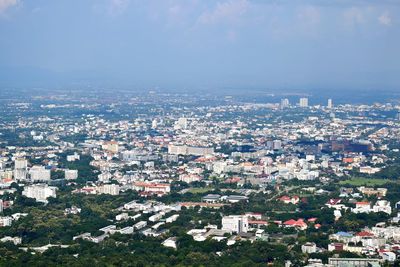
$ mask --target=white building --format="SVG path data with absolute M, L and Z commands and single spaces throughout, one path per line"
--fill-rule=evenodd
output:
M 66 169 L 65 172 L 65 179 L 70 180 L 74 180 L 78 178 L 78 170 L 72 170 Z
M 16 158 L 14 163 L 15 163 L 14 169 L 21 169 L 26 170 L 27 168 L 27 164 L 28 164 L 27 160 L 22 158 L 18 158 L 17 160 Z
M 49 181 L 51 176 L 51 174 L 50 170 L 45 169 L 45 167 L 43 166 L 33 166 L 29 171 L 31 181 Z
M 18 237 L 14 237 L 6 236 L 2 238 L 1 237 L 0 242 L 11 242 L 15 244 L 13 245 L 18 245 L 22 243 L 22 238 Z
M 177 145 L 169 144 L 168 147 L 168 152 L 169 154 L 180 155 L 190 155 L 201 156 L 210 155 L 214 153 L 214 149 L 209 147 L 198 147 L 183 145 Z
M 56 193 L 57 187 L 47 186 L 49 185 L 43 184 L 34 184 L 36 185 L 25 186 L 23 191 L 22 194 L 23 195 L 27 197 L 36 199 L 37 200 L 35 201 L 47 203 L 47 198 L 52 197 L 56 198 Z
M 396 259 L 396 254 L 392 252 L 383 252 L 382 255 L 382 259 L 385 261 L 394 262 Z
M 0 227 L 2 227 L 11 226 L 12 222 L 12 217 L 8 216 L 4 217 L 0 217 Z
M 222 219 L 222 230 L 226 230 L 232 232 L 239 233 L 243 232 L 247 232 L 249 227 L 248 226 L 248 220 L 247 216 L 243 215 L 232 215 L 228 216 L 224 216 Z
M 176 249 L 177 247 L 177 243 L 176 245 L 177 238 L 175 237 L 171 237 L 167 239 L 163 242 L 162 243 L 163 246 L 172 248 Z
M 187 129 L 188 125 L 188 119 L 183 117 L 182 117 L 178 119 L 175 124 L 174 128 L 177 129 Z
M 311 242 L 306 242 L 308 243 L 303 244 L 301 248 L 303 253 L 312 254 L 310 253 L 315 253 L 317 249 L 315 248 L 317 248 L 315 243 Z
M 100 194 L 106 194 L 115 195 L 119 195 L 120 189 L 119 185 L 113 184 L 105 184 L 98 187 L 97 188 L 97 192 Z
M 184 182 L 189 183 L 200 181 L 202 178 L 201 176 L 194 174 L 183 174 L 179 176 L 179 180 Z
M 356 207 L 352 209 L 352 212 L 355 213 L 369 213 L 371 210 L 371 204 L 368 202 L 356 202 Z
M 328 99 L 327 103 L 327 107 L 328 109 L 332 109 L 333 107 L 333 103 L 332 99 Z
M 308 98 L 300 98 L 299 102 L 299 106 L 302 107 L 308 107 Z
M 392 209 L 389 201 L 385 200 L 378 200 L 373 207 L 373 212 L 383 212 L 389 214 L 393 213 L 392 212 Z
M 27 179 L 27 175 L 28 173 L 26 169 L 16 169 L 13 171 L 14 179 L 18 181 L 23 181 Z
M 19 159 L 15 159 L 14 172 L 13 170 L 14 179 L 18 181 L 23 181 L 27 179 L 27 174 L 28 174 L 27 170 L 27 166 L 28 164 L 27 160 L 22 158 L 17 158 Z
M 281 99 L 280 109 L 281 107 L 281 109 L 288 108 L 290 105 L 289 99 L 285 98 L 286 99 Z
M 70 162 L 77 160 L 80 160 L 80 156 L 76 153 L 72 154 L 74 155 L 67 155 L 67 161 Z

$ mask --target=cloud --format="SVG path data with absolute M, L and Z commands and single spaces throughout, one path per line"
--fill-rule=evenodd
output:
M 383 13 L 381 16 L 380 15 L 378 19 L 379 23 L 385 26 L 390 26 L 392 24 L 392 20 L 389 14 L 387 13 L 389 12 L 387 12 Z
M 202 13 L 199 17 L 198 22 L 202 24 L 212 24 L 217 23 L 223 21 L 229 20 L 231 21 L 236 19 L 242 15 L 246 12 L 249 6 L 249 0 L 230 0 L 223 2 L 218 2 L 215 8 L 211 10 L 208 10 Z
M 112 15 L 118 15 L 122 13 L 128 8 L 130 0 L 110 0 L 109 7 L 109 13 Z
M 361 8 L 356 7 L 352 7 L 344 10 L 343 15 L 345 21 L 348 25 L 353 26 L 364 23 L 366 20 L 366 15 L 363 9 Z
M 298 14 L 298 18 L 302 21 L 310 25 L 314 25 L 319 24 L 321 17 L 320 11 L 317 7 L 313 6 L 306 6 L 301 9 Z
M 19 4 L 19 0 L 0 0 L 0 14 L 4 13 L 8 8 L 15 6 Z

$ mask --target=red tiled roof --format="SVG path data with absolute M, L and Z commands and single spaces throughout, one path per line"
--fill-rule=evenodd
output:
M 358 233 L 357 232 L 356 236 L 365 237 L 371 237 L 375 235 L 371 233 L 366 231 L 362 231 Z

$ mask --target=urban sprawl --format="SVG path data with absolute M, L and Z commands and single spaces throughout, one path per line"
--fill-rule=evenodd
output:
M 25 96 L 0 102 L 0 247 L 1 263 L 9 266 L 47 263 L 60 265 L 133 266 L 236 266 L 397 266 L 400 253 L 400 106 L 394 103 L 357 104 L 335 103 L 335 99 L 325 99 L 323 103 L 312 103 L 313 96 L 281 96 L 276 102 L 265 103 L 245 101 L 235 96 L 222 96 L 217 99 L 198 98 L 188 95 L 150 93 L 114 101 L 112 96 L 103 101 L 100 97 L 74 99 L 66 95 Z

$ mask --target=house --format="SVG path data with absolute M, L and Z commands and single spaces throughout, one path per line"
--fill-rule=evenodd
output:
M 286 227 L 294 227 L 298 229 L 303 230 L 307 229 L 308 226 L 307 225 L 304 221 L 305 220 L 301 219 L 296 220 L 293 219 L 286 221 L 282 224 Z
M 292 203 L 290 204 L 295 204 L 299 203 L 300 199 L 298 196 L 288 197 L 290 196 L 283 196 L 279 198 L 280 201 L 286 204 Z
M 383 212 L 389 214 L 393 213 L 392 212 L 392 209 L 389 201 L 385 200 L 378 200 L 375 204 L 372 209 L 374 213 L 379 212 Z
M 12 217 L 8 216 L 4 217 L 0 217 L 0 227 L 4 227 L 11 226 L 12 222 Z
M 366 231 L 362 231 L 357 233 L 356 232 L 354 239 L 353 237 L 353 242 L 357 243 L 363 240 L 364 239 L 369 239 L 374 237 L 374 234 L 370 232 Z
M 334 208 L 339 204 L 341 203 L 341 199 L 329 199 L 327 203 L 325 205 L 329 208 Z
M 116 229 L 116 226 L 114 225 L 108 225 L 108 226 L 101 228 L 98 230 L 103 232 L 105 233 L 108 233 Z
M 355 213 L 369 213 L 371 210 L 371 206 L 370 202 L 356 202 L 356 207 L 352 209 L 352 212 Z
M 133 188 L 138 191 L 143 191 L 147 193 L 160 195 L 164 195 L 170 192 L 171 191 L 170 186 L 170 184 L 165 184 L 149 182 L 135 182 Z
M 22 238 L 20 237 L 14 237 L 6 236 L 2 238 L 1 237 L 0 242 L 11 242 L 15 245 L 18 245 L 22 243 Z
M 162 242 L 162 245 L 166 247 L 171 247 L 169 248 L 177 249 L 177 242 L 176 244 L 177 238 L 175 237 L 171 237 Z
M 315 253 L 317 250 L 316 244 L 312 242 L 308 242 L 304 244 L 301 247 L 303 253 L 312 254 L 310 253 Z
M 377 189 L 361 186 L 363 187 L 359 187 L 358 190 L 359 191 L 363 194 L 367 195 L 368 196 L 372 196 L 374 195 L 378 197 L 385 197 L 387 193 L 387 189 L 385 188 L 377 188 Z
M 334 234 L 332 234 L 329 236 L 329 240 L 333 240 L 345 243 L 350 243 L 354 236 L 353 235 L 353 234 L 346 232 L 341 231 Z
M 344 244 L 342 243 L 331 243 L 329 244 L 328 245 L 328 251 L 343 251 L 344 249 Z
M 335 221 L 339 220 L 342 216 L 341 211 L 339 210 L 334 210 Z

